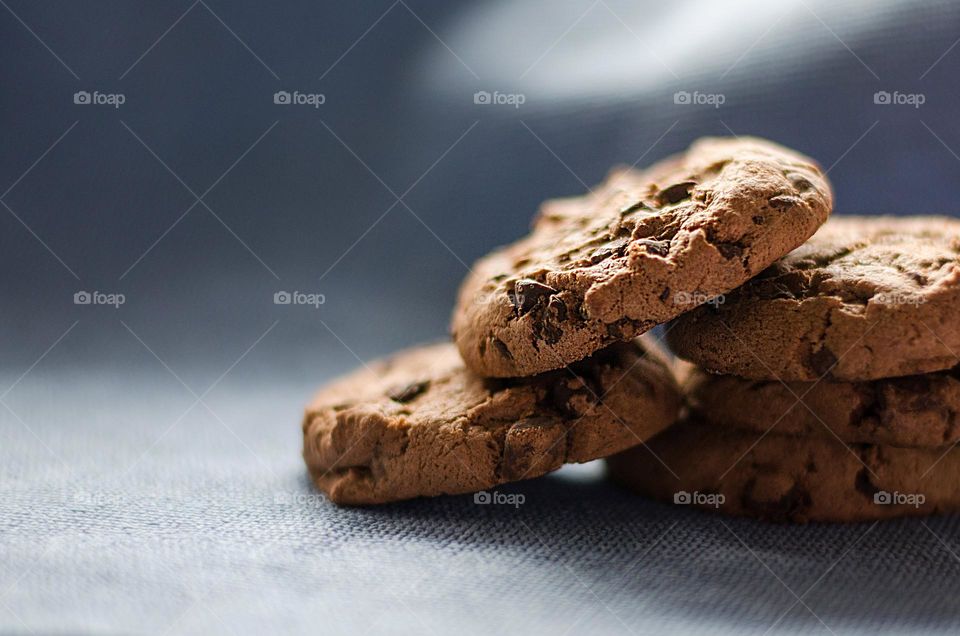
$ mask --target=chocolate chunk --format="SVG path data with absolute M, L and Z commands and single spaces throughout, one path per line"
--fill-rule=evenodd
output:
M 818 376 L 822 377 L 830 373 L 838 361 L 836 355 L 825 346 L 811 356 L 809 362 L 810 367 Z
M 513 356 L 509 350 L 506 344 L 501 339 L 497 338 L 493 338 L 492 342 L 498 351 L 504 359 L 512 360 Z
M 590 262 L 594 264 L 613 256 L 621 256 L 625 250 L 628 241 L 625 237 L 610 242 L 602 246 L 593 252 L 590 257 Z
M 548 303 L 548 312 L 550 312 L 550 316 L 557 322 L 562 322 L 566 320 L 567 316 L 567 308 L 565 303 L 558 297 L 551 297 Z
M 658 200 L 661 205 L 675 204 L 690 197 L 690 192 L 697 184 L 692 181 L 685 181 L 674 184 L 663 189 L 656 195 Z
M 799 175 L 795 174 L 790 174 L 786 176 L 791 182 L 800 192 L 804 192 L 813 188 L 813 184 L 807 179 Z
M 855 486 L 856 490 L 870 499 L 873 500 L 874 495 L 881 491 L 871 482 L 868 469 L 864 466 L 857 474 L 855 480 Z
M 669 254 L 670 246 L 670 241 L 649 239 L 640 239 L 635 242 L 644 248 L 647 252 L 658 256 L 665 257 Z
M 556 325 L 546 322 L 541 324 L 540 328 L 537 332 L 538 337 L 541 337 L 549 346 L 558 343 L 564 331 Z
M 727 259 L 739 258 L 743 252 L 743 247 L 735 243 L 717 243 L 716 246 L 723 257 Z
M 729 160 L 724 159 L 711 164 L 706 168 L 706 172 L 715 174 L 718 173 L 730 163 Z
M 522 479 L 532 474 L 539 474 L 558 467 L 563 463 L 566 452 L 566 445 L 562 443 L 566 435 L 566 428 L 554 417 L 532 417 L 517 422 L 508 430 L 504 443 L 502 459 L 499 469 L 501 479 L 511 481 Z
M 728 241 L 720 240 L 718 227 L 714 226 L 709 226 L 704 229 L 707 242 L 713 245 L 725 259 L 739 258 L 744 253 L 744 246 L 741 242 L 735 241 Z
M 541 319 L 534 323 L 534 329 L 537 336 L 543 338 L 550 346 L 559 341 L 563 334 L 563 326 L 568 314 L 566 304 L 559 298 L 553 295 L 548 302 L 547 306 L 539 317 Z
M 642 199 L 635 203 L 624 207 L 619 210 L 619 214 L 622 216 L 626 216 L 626 215 L 639 210 L 652 210 Z
M 573 397 L 584 397 L 592 401 L 593 397 L 587 384 L 579 377 L 575 380 L 571 378 L 555 382 L 549 387 L 545 401 L 547 405 L 557 412 L 567 417 L 577 417 L 581 415 L 573 405 Z
M 426 381 L 412 382 L 404 386 L 393 389 L 387 394 L 390 399 L 399 403 L 407 403 L 423 393 L 429 386 L 430 383 L 427 379 Z
M 780 209 L 789 208 L 800 204 L 803 202 L 796 197 L 784 195 L 779 195 L 768 199 L 768 204 L 775 209 Z
M 515 282 L 513 293 L 509 295 L 511 303 L 517 311 L 518 315 L 523 315 L 530 312 L 539 302 L 541 298 L 554 294 L 558 291 L 547 285 L 543 284 L 531 279 L 522 279 Z
M 624 340 L 636 333 L 631 320 L 624 318 L 612 323 L 608 323 L 606 326 L 606 331 L 608 336 L 613 339 L 620 340 Z
M 924 286 L 929 283 L 929 278 L 925 275 L 921 273 L 917 272 L 909 272 L 908 275 L 919 285 Z

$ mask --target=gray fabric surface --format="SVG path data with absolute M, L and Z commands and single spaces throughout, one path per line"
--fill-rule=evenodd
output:
M 337 509 L 310 488 L 299 458 L 298 409 L 311 389 L 304 380 L 251 381 L 242 374 L 243 362 L 212 391 L 184 417 L 195 398 L 159 365 L 135 375 L 60 374 L 40 365 L 3 398 L 22 420 L 0 410 L 0 472 L 4 486 L 0 509 L 0 631 L 115 633 L 416 633 L 420 634 L 707 633 L 851 633 L 953 631 L 957 628 L 959 568 L 956 518 L 892 522 L 876 525 L 784 527 L 718 517 L 641 500 L 604 481 L 598 464 L 570 468 L 552 476 L 501 489 L 526 496 L 522 507 L 474 504 L 470 496 L 417 501 L 374 509 Z

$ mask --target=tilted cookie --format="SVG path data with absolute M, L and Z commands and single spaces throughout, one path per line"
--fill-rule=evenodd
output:
M 613 172 L 592 194 L 544 203 L 530 235 L 479 260 L 462 286 L 452 321 L 453 336 L 468 367 L 484 376 L 523 376 L 558 368 L 580 359 L 613 342 L 627 340 L 738 286 L 807 239 L 826 220 L 832 205 L 832 193 L 824 175 L 810 158 L 761 139 L 701 139 L 685 152 L 644 170 L 622 169 Z
M 865 443 L 907 447 L 936 447 L 960 442 L 960 368 L 956 367 L 948 371 L 860 382 L 789 382 L 749 380 L 730 375 L 713 375 L 700 370 L 690 371 L 682 384 L 691 409 L 720 426 L 781 434 L 838 438 L 848 443 Z
M 960 299 L 960 221 L 942 217 L 834 217 L 810 240 L 725 299 L 725 303 L 697 309 L 678 318 L 669 330 L 668 341 L 677 355 L 711 371 L 757 379 L 780 379 L 786 381 L 810 381 L 825 377 L 853 381 L 924 373 L 951 368 L 960 361 L 960 321 L 956 320 Z
M 345 377 L 322 389 L 307 409 L 303 423 L 304 457 L 315 485 L 337 504 L 374 504 L 417 497 L 485 490 L 502 483 L 540 476 L 570 462 L 583 462 L 615 453 L 644 441 L 675 421 L 681 402 L 676 384 L 660 353 L 639 340 L 612 346 L 566 369 L 524 379 L 482 379 L 465 368 L 453 344 L 440 344 L 407 350 Z
M 771 521 L 795 521 L 854 522 L 905 516 L 928 515 L 960 510 L 960 448 L 901 448 L 879 445 L 845 445 L 833 438 L 818 437 L 803 438 L 772 433 L 765 435 L 731 429 L 701 420 L 686 420 L 661 433 L 648 443 L 648 449 L 632 449 L 607 459 L 612 478 L 635 492 L 668 502 L 698 507 L 731 515 L 753 517 Z M 650 461 L 651 452 L 661 459 L 663 463 Z

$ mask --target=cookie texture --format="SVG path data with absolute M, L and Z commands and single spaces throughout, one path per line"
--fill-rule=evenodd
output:
M 616 341 L 625 341 L 740 285 L 810 237 L 826 219 L 832 207 L 832 194 L 825 176 L 811 159 L 765 140 L 709 138 L 698 141 L 685 152 L 644 170 L 619 169 L 594 191 L 582 197 L 550 201 L 543 204 L 530 235 L 479 260 L 462 286 L 452 320 L 452 333 L 467 366 L 486 377 L 524 376 L 562 367 Z
M 848 443 L 862 443 L 909 447 L 936 447 L 960 442 L 960 367 L 946 371 L 919 375 L 859 382 L 838 382 L 834 381 L 806 382 L 752 381 L 729 375 L 712 375 L 697 369 L 689 372 L 683 380 L 683 389 L 692 410 L 720 426 L 789 435 L 837 438 Z
M 675 421 L 681 402 L 675 381 L 656 347 L 637 341 L 614 345 L 567 369 L 524 379 L 483 379 L 465 368 L 454 345 L 447 343 L 411 349 L 370 365 L 323 388 L 309 405 L 303 421 L 304 457 L 314 483 L 335 503 L 356 505 L 373 504 L 418 497 L 471 492 L 547 473 L 569 462 L 583 462 L 612 454 L 644 441 Z
M 806 243 L 714 306 L 698 308 L 676 319 L 667 337 L 676 354 L 716 373 L 733 374 L 753 379 L 781 379 L 785 381 L 813 381 L 822 377 L 853 381 L 919 374 L 952 368 L 960 361 L 954 352 L 960 352 L 960 324 L 955 315 L 960 302 L 960 221 L 942 217 L 834 217 Z
M 944 513 L 960 509 L 960 448 L 901 448 L 882 445 L 848 445 L 823 437 L 802 438 L 771 433 L 764 436 L 691 419 L 677 424 L 649 441 L 648 448 L 631 449 L 607 460 L 612 478 L 635 492 L 675 504 L 690 505 L 731 515 L 752 517 L 770 521 L 810 522 L 850 522 Z M 664 462 L 650 461 L 652 452 Z

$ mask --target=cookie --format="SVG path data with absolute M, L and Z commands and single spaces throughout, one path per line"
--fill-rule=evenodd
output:
M 729 375 L 712 375 L 699 370 L 690 371 L 682 382 L 691 409 L 720 426 L 780 434 L 837 438 L 848 443 L 880 444 L 903 447 L 936 447 L 960 442 L 960 366 L 950 370 L 920 375 L 860 382 L 806 382 L 752 381 Z
M 445 343 L 411 349 L 372 364 L 323 388 L 308 407 L 303 421 L 304 457 L 314 483 L 335 503 L 353 505 L 375 504 L 417 497 L 485 490 L 502 483 L 540 476 L 571 462 L 583 462 L 613 454 L 644 441 L 675 421 L 681 402 L 674 378 L 654 346 L 637 341 L 613 345 L 566 369 L 524 379 L 483 379 L 465 368 L 453 344 Z
M 765 435 L 722 427 L 702 420 L 685 420 L 655 437 L 646 448 L 632 449 L 606 460 L 612 477 L 636 493 L 682 505 L 690 505 L 731 515 L 752 517 L 770 521 L 813 522 L 851 522 L 942 513 L 960 509 L 960 448 L 901 448 L 882 445 L 847 445 L 828 437 L 803 438 L 772 433 Z M 653 452 L 663 463 L 649 460 Z
M 452 320 L 452 334 L 468 367 L 482 375 L 498 377 L 524 376 L 559 368 L 616 341 L 625 341 L 738 286 L 810 237 L 829 215 L 833 198 L 826 178 L 811 159 L 762 139 L 701 139 L 683 153 L 643 170 L 617 169 L 594 191 L 586 196 L 545 202 L 528 237 L 498 250 L 477 262 L 462 286 Z
M 710 371 L 756 379 L 780 379 L 786 381 L 812 381 L 824 377 L 850 381 L 919 374 L 952 368 L 960 361 L 960 324 L 955 317 L 960 301 L 960 221 L 941 217 L 835 217 L 810 240 L 719 303 L 697 309 L 676 319 L 667 340 L 676 354 Z

